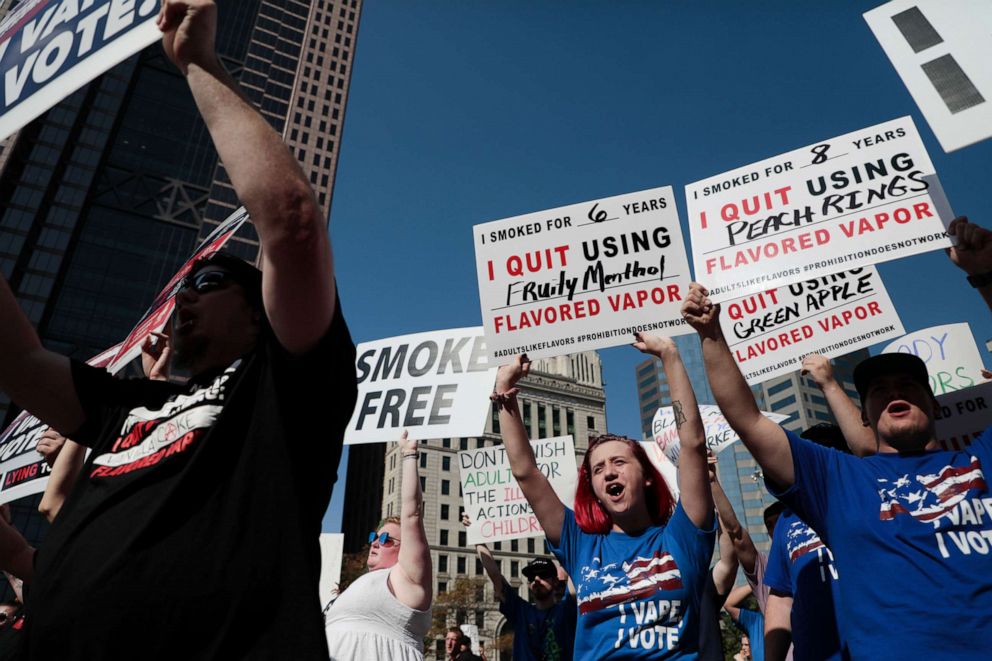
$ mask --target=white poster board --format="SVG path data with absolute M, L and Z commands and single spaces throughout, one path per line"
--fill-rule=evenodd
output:
M 830 358 L 900 337 L 905 331 L 875 266 L 869 266 L 775 288 L 768 291 L 723 303 L 720 328 L 748 385 L 753 385 L 801 369 L 802 358 L 811 353 L 818 353 Z
M 945 151 L 951 152 L 992 136 L 992 35 L 992 2 L 985 0 L 894 0 L 863 14 L 865 19 Z
M 514 354 L 525 353 L 533 359 L 632 343 L 634 331 L 645 331 L 670 336 L 692 332 L 679 313 L 691 279 L 672 188 L 668 186 L 575 204 L 478 225 L 473 228 L 481 309 L 489 352 L 495 363 L 504 364 Z
M 162 34 L 155 24 L 161 0 L 91 0 L 85 3 L 74 0 L 25 0 L 6 16 L 0 26 L 0 140 L 7 137 L 93 79 L 128 57 L 161 38 Z
M 926 363 L 932 390 L 936 396 L 971 387 L 985 381 L 980 374 L 984 364 L 970 327 L 966 322 L 932 327 L 908 334 L 886 346 L 882 353 L 893 353 L 900 352 L 916 355 Z
M 471 521 L 467 536 L 468 544 L 490 543 L 545 535 L 543 530 L 512 474 L 509 462 L 503 445 L 458 452 L 458 459 L 464 508 Z M 578 473 L 573 439 L 570 435 L 531 442 L 539 468 L 548 479 L 555 492 L 565 505 L 571 507 L 574 499 Z
M 982 382 L 981 384 L 968 388 L 947 393 L 937 397 L 939 408 L 936 423 L 936 436 L 940 445 L 947 450 L 961 450 L 967 447 L 973 439 L 982 434 L 992 423 L 992 382 Z
M 319 595 L 321 606 L 326 605 L 332 598 L 336 598 L 340 579 L 343 555 L 344 533 L 322 533 L 319 537 L 319 544 L 321 551 L 321 569 L 319 581 Z
M 703 404 L 698 407 L 703 423 L 707 449 L 717 454 L 739 439 L 720 410 L 718 406 Z M 680 445 L 673 408 L 668 406 L 658 408 L 652 423 L 652 431 L 655 444 L 673 465 L 678 466 L 680 453 Z M 769 412 L 762 412 L 763 415 L 777 424 L 790 416 Z
M 678 481 L 678 469 L 668 458 L 659 444 L 653 441 L 642 441 L 641 444 L 652 463 L 662 476 L 672 494 L 674 501 L 678 500 L 680 493 Z
M 951 246 L 944 230 L 953 218 L 934 171 L 933 166 L 911 118 L 904 117 L 798 149 L 688 185 L 685 190 L 696 280 L 708 288 L 715 303 L 837 272 Z
M 485 339 L 479 326 L 411 334 L 359 344 L 357 348 L 358 398 L 345 438 L 345 444 L 357 444 L 396 441 L 405 428 L 412 439 L 477 436 L 483 434 L 491 405 L 490 397 L 495 381 L 496 367 L 491 367 L 486 354 Z

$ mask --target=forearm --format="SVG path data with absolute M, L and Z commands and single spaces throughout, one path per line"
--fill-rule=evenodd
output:
M 494 593 L 497 600 L 502 601 L 503 594 L 504 578 L 500 570 L 498 563 L 494 557 L 490 548 L 484 544 L 478 544 L 476 547 L 477 554 L 486 573 L 494 587 Z
M 877 443 L 875 435 L 871 427 L 864 425 L 861 418 L 861 412 L 836 380 L 832 379 L 822 385 L 821 389 L 844 437 L 853 453 L 857 456 L 862 457 L 877 453 Z
M 429 590 L 431 586 L 431 564 L 423 517 L 423 503 L 418 468 L 418 452 L 402 453 L 400 525 L 402 538 L 399 556 L 399 563 L 410 581 Z
M 733 544 L 723 525 L 721 525 L 718 540 L 720 555 L 719 559 L 713 569 L 712 574 L 714 585 L 718 594 L 727 594 L 732 589 L 736 576 L 739 564 L 736 552 Z
M 54 520 L 75 484 L 85 458 L 86 448 L 69 439 L 67 439 L 55 462 L 38 509 L 50 523 Z
M 712 488 L 713 499 L 720 522 L 722 532 L 721 539 L 725 536 L 732 546 L 735 555 L 746 572 L 753 573 L 755 566 L 757 552 L 747 530 L 740 522 L 725 492 L 719 482 L 713 482 Z
M 765 613 L 765 657 L 767 661 L 784 661 L 787 657 L 792 641 L 791 634 L 791 610 L 793 601 L 791 597 L 779 595 L 772 591 L 768 598 Z

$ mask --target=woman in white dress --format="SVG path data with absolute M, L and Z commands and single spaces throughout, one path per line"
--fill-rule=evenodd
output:
M 423 661 L 423 638 L 431 626 L 432 566 L 423 520 L 422 497 L 418 472 L 418 447 L 416 441 L 409 440 L 405 431 L 401 444 L 402 477 L 401 488 L 401 516 L 387 518 L 379 529 L 370 533 L 370 548 L 367 564 L 369 572 L 356 580 L 338 597 L 326 614 L 326 631 L 331 661 L 362 661 L 374 659 L 395 659 L 401 661 Z

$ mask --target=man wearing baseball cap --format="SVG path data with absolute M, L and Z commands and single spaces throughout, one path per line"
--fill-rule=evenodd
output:
M 719 307 L 708 300 L 706 290 L 694 282 L 683 307 L 684 316 L 701 336 L 705 363 L 717 404 L 763 469 L 769 485 L 832 549 L 839 577 L 838 628 L 849 658 L 892 659 L 922 658 L 987 659 L 992 632 L 992 499 L 985 472 L 992 466 L 992 427 L 963 451 L 936 450 L 935 423 L 937 404 L 923 362 L 913 355 L 897 354 L 876 356 L 860 363 L 854 373 L 861 404 L 862 423 L 874 430 L 878 452 L 862 459 L 811 443 L 762 417 L 719 329 Z M 951 223 L 948 233 L 958 241 L 948 252 L 952 262 L 964 270 L 985 301 L 992 306 L 992 233 L 961 218 Z

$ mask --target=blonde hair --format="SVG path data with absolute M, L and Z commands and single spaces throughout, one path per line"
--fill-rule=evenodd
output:
M 377 529 L 381 529 L 384 525 L 389 524 L 401 525 L 401 518 L 398 516 L 388 516 L 381 521 Z

